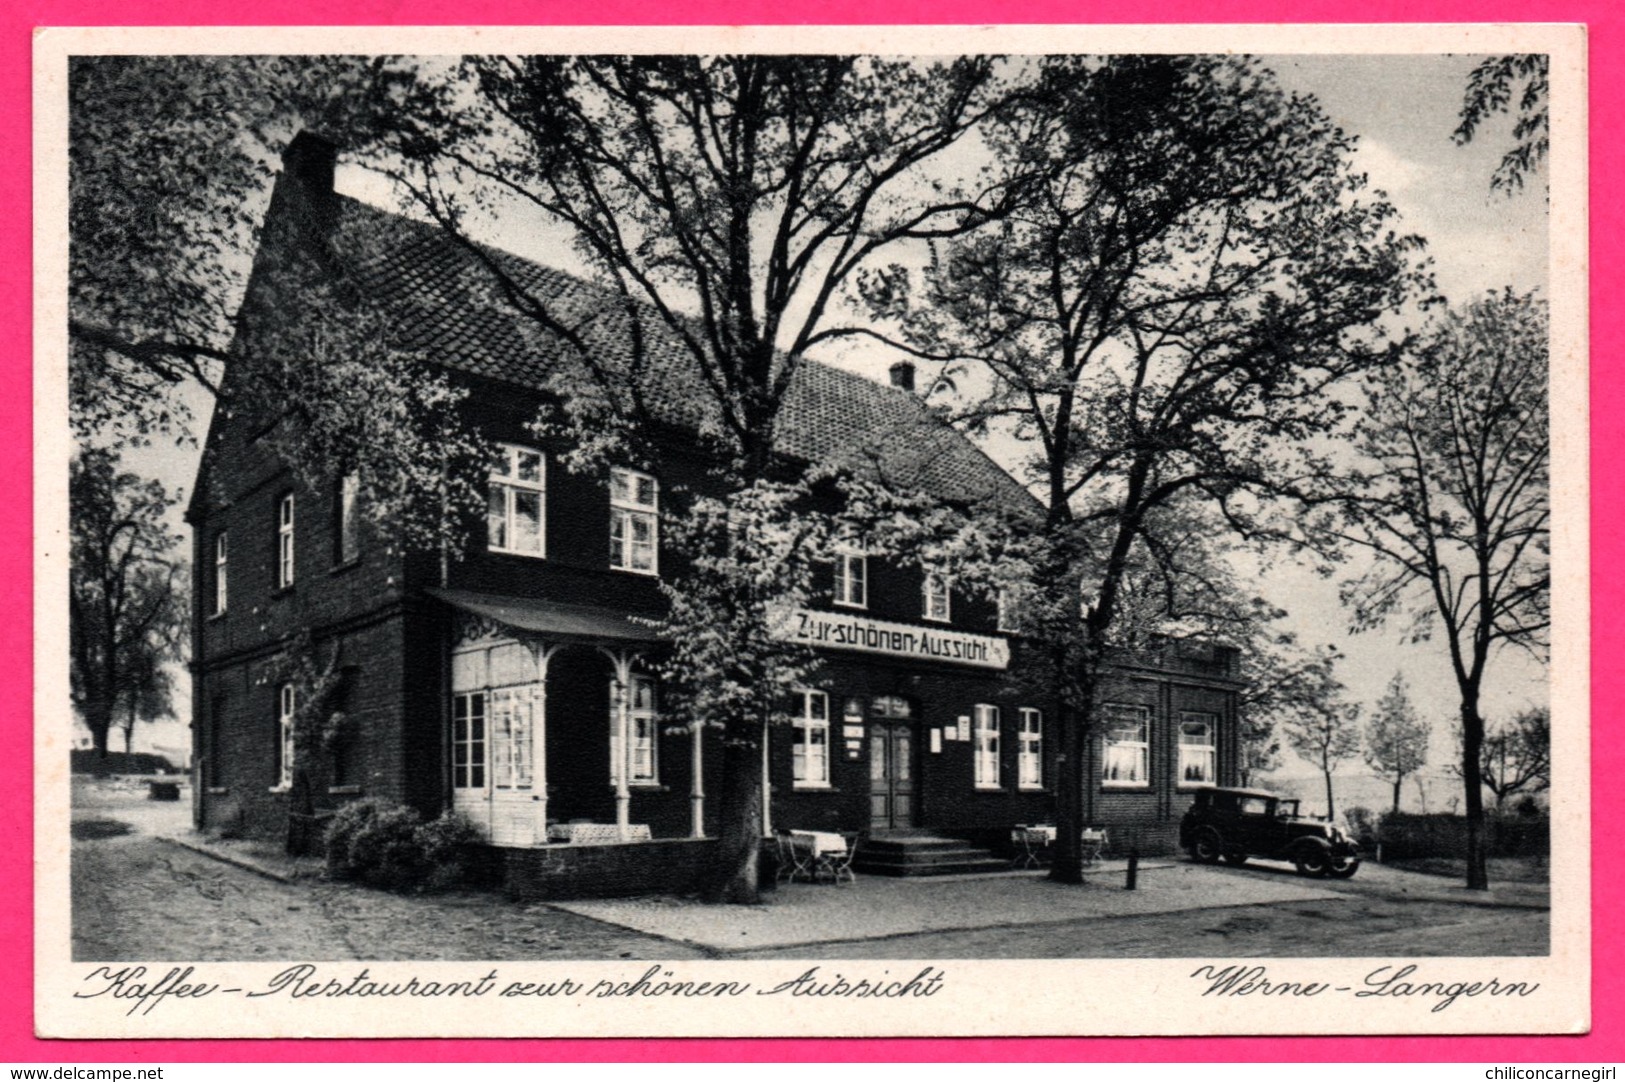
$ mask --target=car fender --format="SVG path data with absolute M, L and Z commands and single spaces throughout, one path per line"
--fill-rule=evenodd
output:
M 1331 845 L 1327 839 L 1310 835 L 1293 839 L 1285 851 L 1287 859 L 1296 859 L 1298 855 L 1311 848 L 1318 849 L 1329 858 L 1331 854 Z

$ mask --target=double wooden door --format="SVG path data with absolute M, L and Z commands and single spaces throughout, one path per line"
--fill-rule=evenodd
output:
M 878 831 L 909 827 L 914 824 L 916 795 L 914 757 L 914 734 L 910 725 L 871 723 L 869 730 L 870 758 L 871 829 Z

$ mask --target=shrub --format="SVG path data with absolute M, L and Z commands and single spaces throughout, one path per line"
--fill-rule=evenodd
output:
M 1346 809 L 1344 815 L 1356 843 L 1366 852 L 1374 851 L 1377 844 L 1380 826 L 1380 817 L 1370 809 L 1356 806 Z
M 388 800 L 371 798 L 348 803 L 335 814 L 325 833 L 326 863 L 329 875 L 395 891 L 444 889 L 460 881 L 467 867 L 469 849 L 481 839 L 469 820 L 450 811 L 426 824 L 415 810 Z

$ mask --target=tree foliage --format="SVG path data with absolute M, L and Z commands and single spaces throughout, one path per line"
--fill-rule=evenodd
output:
M 1321 771 L 1325 786 L 1328 817 L 1335 817 L 1333 777 L 1339 765 L 1355 756 L 1360 751 L 1359 706 L 1344 701 L 1344 686 L 1334 673 L 1340 655 L 1333 647 L 1325 646 L 1314 651 L 1299 668 L 1295 677 L 1296 687 L 1281 708 L 1282 731 L 1294 751 Z
M 163 665 L 179 658 L 189 623 L 183 569 L 170 555 L 176 540 L 163 519 L 175 498 L 159 484 L 121 469 L 118 455 L 105 450 L 83 450 L 70 465 L 70 672 L 72 701 L 91 732 L 97 753 L 104 754 L 117 707 L 151 716 L 162 708 Z
M 1415 239 L 1393 231 L 1394 209 L 1351 167 L 1352 142 L 1311 99 L 1285 94 L 1262 65 L 1244 57 L 1045 58 L 1017 109 L 984 135 L 998 170 L 989 186 L 1013 191 L 1011 210 L 966 235 L 935 244 L 922 282 L 902 263 L 866 275 L 866 297 L 882 329 L 869 333 L 917 356 L 938 361 L 970 402 L 962 417 L 971 428 L 1007 431 L 1028 445 L 1027 468 L 1047 499 L 1049 559 L 1039 561 L 1031 592 L 1043 610 L 1056 681 L 1080 680 L 1076 695 L 1059 688 L 1076 722 L 1062 721 L 1068 771 L 1059 800 L 1064 827 L 1059 873 L 1072 874 L 1067 852 L 1092 783 L 1079 777 L 1098 667 L 1130 599 L 1137 563 L 1181 571 L 1181 562 L 1161 559 L 1204 513 L 1244 535 L 1264 536 L 1289 527 L 1269 520 L 1274 496 L 1304 488 L 1329 468 L 1318 452 L 1350 419 L 1337 386 L 1387 359 L 1382 318 L 1431 286 Z
M 1370 571 L 1345 585 L 1343 595 L 1358 629 L 1368 629 L 1406 613 L 1412 641 L 1442 638 L 1458 685 L 1466 811 L 1469 823 L 1468 886 L 1486 887 L 1479 774 L 1485 731 L 1479 700 L 1488 666 L 1502 646 L 1545 657 L 1550 619 L 1549 516 L 1548 313 L 1544 299 L 1507 290 L 1484 297 L 1442 317 L 1403 362 L 1373 374 L 1365 390 L 1365 420 L 1358 446 L 1364 465 L 1352 473 L 1341 519 L 1325 525 L 1340 539 L 1374 556 Z
M 1511 130 L 1512 147 L 1506 151 L 1491 180 L 1491 188 L 1509 194 L 1522 190 L 1549 154 L 1549 57 L 1545 54 L 1518 54 L 1489 57 L 1480 62 L 1471 72 L 1453 138 L 1459 145 L 1471 142 L 1490 118 L 1515 111 L 1516 117 Z
M 1428 724 L 1420 718 L 1410 700 L 1404 674 L 1396 673 L 1378 702 L 1367 724 L 1365 735 L 1365 757 L 1367 764 L 1381 776 L 1392 781 L 1393 789 L 1392 811 L 1398 812 L 1403 780 L 1419 771 L 1426 762 L 1430 733 Z
M 181 435 L 190 418 L 180 389 L 193 382 L 214 391 L 226 359 L 277 151 L 302 124 L 349 131 L 371 105 L 369 61 L 340 57 L 97 56 L 73 58 L 69 67 L 69 231 L 70 419 L 78 435 L 141 439 L 160 433 Z

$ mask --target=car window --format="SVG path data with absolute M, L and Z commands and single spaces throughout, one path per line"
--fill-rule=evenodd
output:
M 1252 797 L 1242 798 L 1240 811 L 1244 814 L 1263 815 L 1268 813 L 1268 801 L 1262 798 Z

